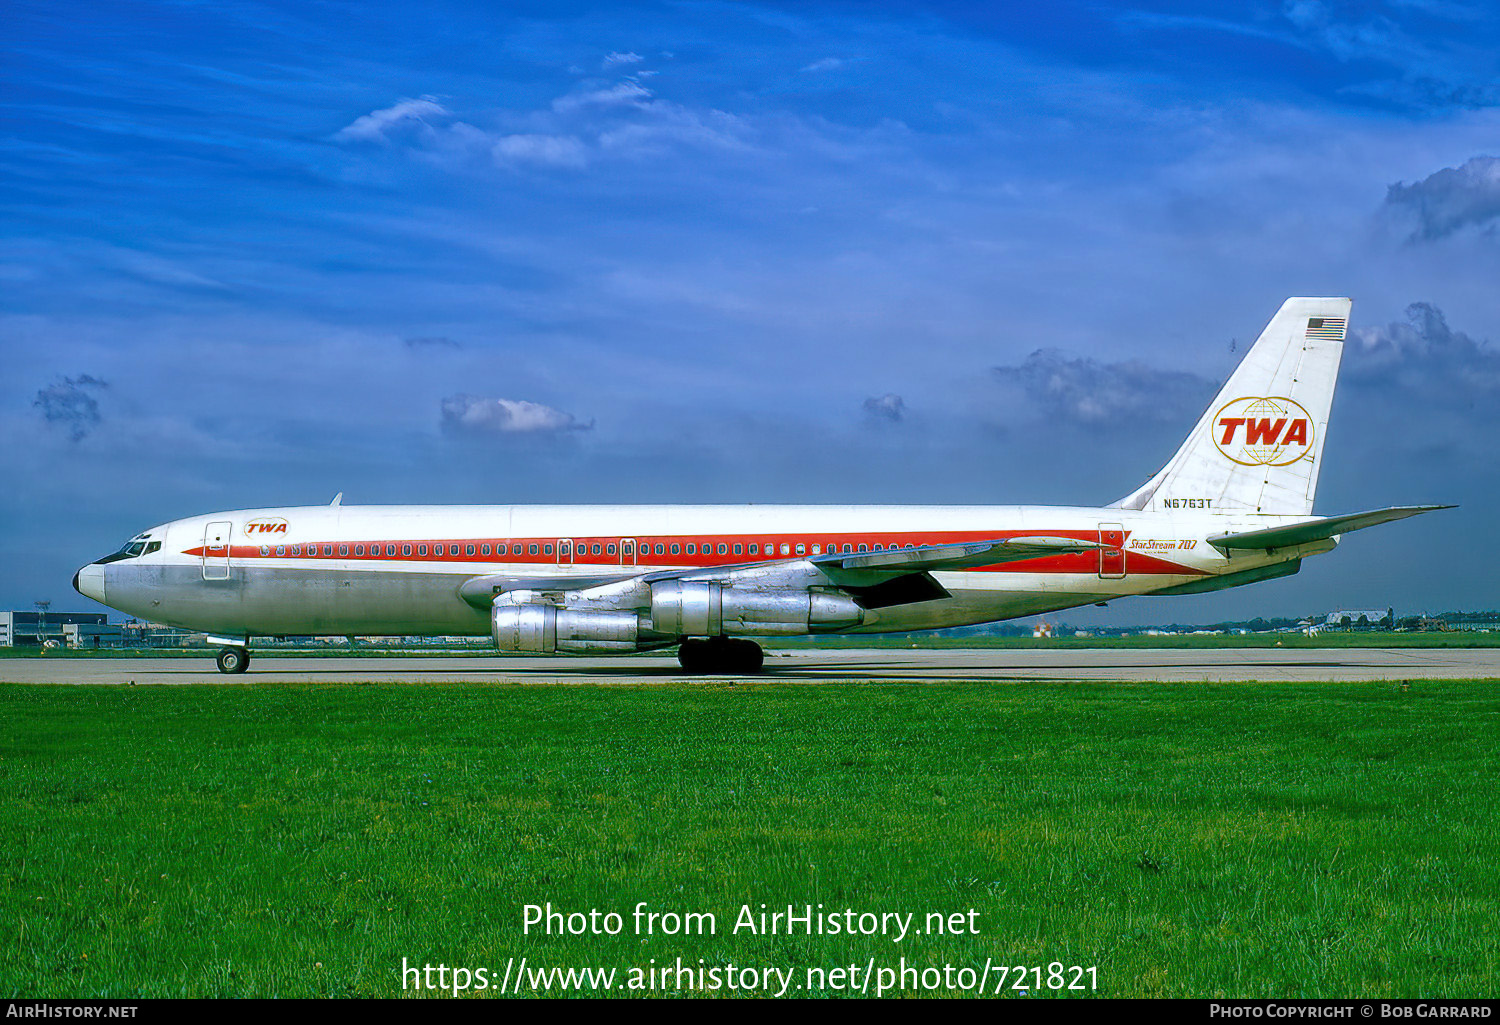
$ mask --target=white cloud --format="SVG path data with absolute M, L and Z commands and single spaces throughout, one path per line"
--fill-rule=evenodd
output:
M 490 399 L 458 393 L 442 400 L 440 418 L 443 430 L 449 433 L 475 435 L 504 434 L 527 434 L 531 435 L 554 434 L 592 429 L 593 421 L 581 422 L 571 414 L 539 403 L 501 398 Z
M 805 73 L 815 73 L 836 70 L 845 66 L 848 62 L 841 58 L 833 57 L 826 57 L 808 64 L 799 70 Z
M 530 164 L 558 167 L 583 167 L 588 160 L 588 152 L 584 144 L 576 137 L 539 134 L 515 134 L 500 138 L 493 146 L 492 153 L 497 164 L 508 165 Z
M 1431 241 L 1457 232 L 1468 226 L 1483 226 L 1500 219 L 1500 157 L 1478 156 L 1455 168 L 1444 168 L 1413 184 L 1397 183 L 1389 187 L 1386 199 L 1387 208 L 1402 211 L 1416 221 L 1410 241 Z
M 881 396 L 868 398 L 863 403 L 863 408 L 868 417 L 878 422 L 893 423 L 901 422 L 904 418 L 906 409 L 904 401 L 900 395 L 893 393 L 888 393 Z
M 335 138 L 344 141 L 383 141 L 390 130 L 400 125 L 412 122 L 426 124 L 428 118 L 446 116 L 449 112 L 431 96 L 424 96 L 418 99 L 402 99 L 390 107 L 374 111 L 358 118 L 335 134 Z
M 652 92 L 635 82 L 626 81 L 611 87 L 567 94 L 553 101 L 552 108 L 560 112 L 574 111 L 586 107 L 607 107 L 621 105 L 640 105 L 653 96 Z
M 620 52 L 616 51 L 608 54 L 604 59 L 603 64 L 607 67 L 611 65 L 622 64 L 632 64 L 641 62 L 644 58 L 640 55 L 633 52 Z

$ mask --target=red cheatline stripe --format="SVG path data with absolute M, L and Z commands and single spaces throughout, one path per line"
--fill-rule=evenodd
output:
M 991 533 L 949 531 L 865 534 L 762 534 L 721 537 L 710 535 L 648 536 L 632 538 L 637 550 L 633 563 L 617 549 L 612 555 L 607 546 L 623 544 L 620 538 L 571 538 L 572 552 L 569 562 L 560 562 L 556 538 L 501 538 L 353 541 L 244 546 L 230 546 L 229 557 L 243 560 L 291 558 L 318 561 L 414 562 L 450 565 L 507 563 L 511 564 L 596 566 L 601 568 L 702 567 L 805 557 L 817 546 L 820 554 L 849 547 L 858 555 L 858 546 L 913 547 L 1039 535 L 1098 541 L 1098 531 L 1057 531 L 1029 530 Z M 1100 555 L 1093 551 L 1050 556 L 990 566 L 968 567 L 968 571 L 1026 573 L 1097 574 Z M 1128 551 L 1126 562 L 1130 574 L 1202 575 L 1202 570 L 1136 551 Z M 201 546 L 182 553 L 191 556 L 225 557 L 222 547 L 208 550 Z M 1125 532 L 1118 543 L 1127 545 L 1130 532 Z M 699 550 L 690 554 L 685 549 L 690 542 Z M 720 543 L 728 550 L 719 554 Z M 435 553 L 440 544 L 444 554 Z

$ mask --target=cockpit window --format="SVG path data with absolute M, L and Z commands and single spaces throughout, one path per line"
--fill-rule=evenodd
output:
M 99 560 L 98 564 L 105 564 L 138 557 L 147 551 L 148 541 L 137 539 L 133 539 L 125 544 L 120 550 Z M 152 551 L 159 549 L 160 542 L 155 542 Z

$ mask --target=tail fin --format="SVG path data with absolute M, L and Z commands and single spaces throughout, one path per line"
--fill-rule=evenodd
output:
M 1186 508 L 1296 515 L 1311 515 L 1327 426 L 1351 303 L 1348 298 L 1290 298 L 1284 303 L 1172 459 L 1149 482 L 1111 507 L 1141 510 L 1165 510 Z

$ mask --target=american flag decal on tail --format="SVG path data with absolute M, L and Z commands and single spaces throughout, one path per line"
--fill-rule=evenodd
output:
M 1319 318 L 1313 317 L 1308 320 L 1305 338 L 1323 339 L 1340 341 L 1344 339 L 1346 328 L 1346 318 Z

